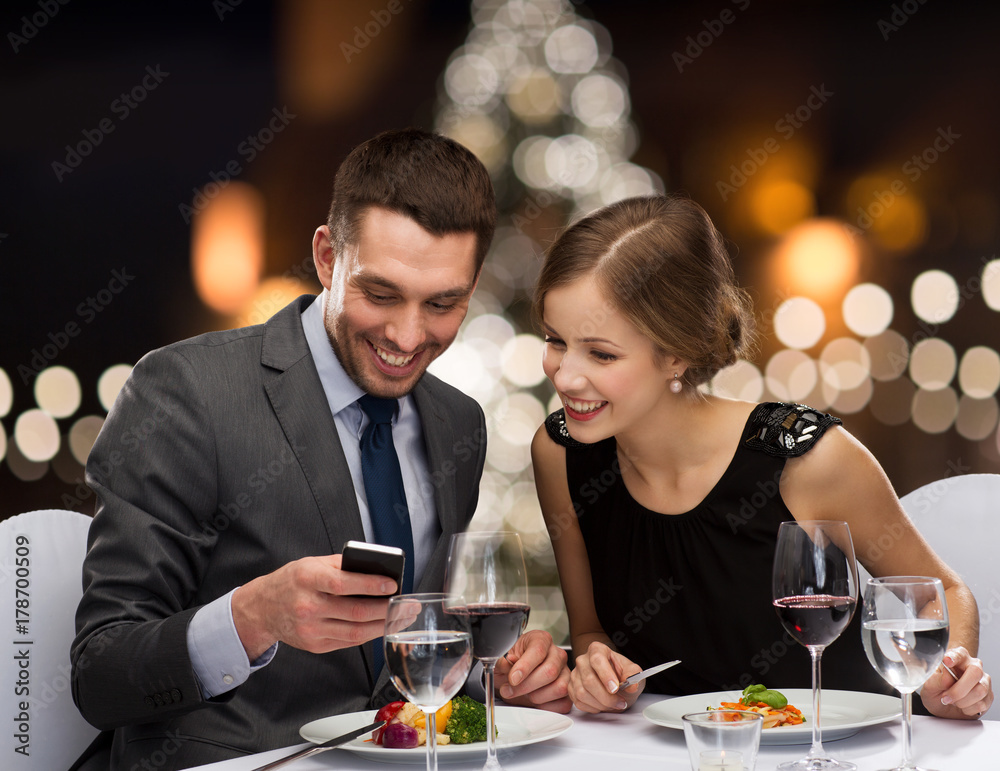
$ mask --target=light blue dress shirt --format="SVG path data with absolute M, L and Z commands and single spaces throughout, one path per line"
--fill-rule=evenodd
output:
M 353 481 L 366 540 L 373 541 L 373 530 L 365 494 L 361 464 L 360 437 L 368 421 L 357 402 L 364 392 L 345 372 L 333 350 L 324 326 L 324 312 L 328 294 L 325 290 L 301 315 L 304 333 L 328 402 Z M 234 588 L 231 592 L 204 606 L 193 616 L 187 631 L 187 643 L 193 667 L 205 698 L 219 695 L 245 682 L 252 672 L 270 663 L 277 649 L 277 643 L 254 662 L 249 661 L 233 622 L 231 603 Z M 412 395 L 399 399 L 400 408 L 393 426 L 393 440 L 400 462 L 414 542 L 414 587 L 418 584 L 440 534 L 433 496 L 434 492 L 423 442 L 421 424 Z M 336 544 L 337 554 L 343 545 Z

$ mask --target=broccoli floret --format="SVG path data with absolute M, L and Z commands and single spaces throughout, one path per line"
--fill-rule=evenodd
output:
M 452 700 L 452 711 L 446 725 L 445 732 L 454 744 L 465 744 L 475 742 L 485 741 L 487 737 L 487 722 L 485 705 L 465 695 L 461 695 Z

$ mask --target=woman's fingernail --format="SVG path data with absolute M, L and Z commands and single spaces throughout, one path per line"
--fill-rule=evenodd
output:
M 613 694 L 617 692 L 619 687 L 619 683 L 613 680 L 609 680 L 607 685 L 609 692 Z
M 946 696 L 941 698 L 941 703 L 945 705 L 949 705 L 953 703 L 953 699 L 950 697 Z
M 509 680 L 511 684 L 515 686 L 519 684 L 523 679 L 523 674 L 519 671 L 513 671 L 509 676 Z
M 511 698 L 513 694 L 512 688 L 508 685 L 503 685 L 500 689 L 500 695 L 504 698 Z
M 623 700 L 619 700 L 616 705 L 616 709 L 623 710 L 627 708 L 627 702 Z

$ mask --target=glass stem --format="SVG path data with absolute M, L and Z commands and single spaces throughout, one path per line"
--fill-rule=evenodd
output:
M 902 759 L 900 765 L 900 769 L 915 769 L 911 756 L 912 724 L 912 691 L 901 692 L 902 702 Z
M 494 676 L 495 661 L 489 661 L 483 660 L 485 693 L 486 699 L 487 734 L 487 756 L 483 771 L 496 771 L 501 768 L 497 757 L 496 746 L 495 713 Z
M 808 758 L 819 758 L 825 756 L 822 744 L 821 717 L 821 659 L 823 651 L 823 646 L 808 646 L 811 658 L 812 680 L 812 705 L 813 715 L 811 748 L 808 754 Z
M 426 767 L 427 771 L 438 771 L 437 757 L 436 752 L 437 747 L 436 742 L 436 711 L 425 711 L 426 751 Z

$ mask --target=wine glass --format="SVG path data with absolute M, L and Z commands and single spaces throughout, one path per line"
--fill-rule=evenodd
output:
M 385 625 L 384 646 L 385 663 L 389 670 L 394 684 L 400 693 L 424 712 L 426 732 L 426 771 L 437 771 L 436 712 L 455 696 L 464 684 L 472 667 L 471 634 L 467 618 L 446 612 L 446 594 L 440 593 L 399 595 L 390 598 Z
M 868 579 L 862 615 L 862 639 L 865 651 L 872 665 L 884 679 L 901 693 L 903 706 L 902 761 L 891 771 L 924 771 L 915 766 L 911 758 L 912 718 L 911 696 L 933 673 L 943 659 L 949 639 L 949 619 L 942 581 L 933 577 L 897 576 Z
M 497 661 L 512 647 L 526 627 L 530 610 L 528 599 L 527 575 L 519 534 L 508 531 L 460 533 L 452 537 L 444 587 L 449 596 L 450 612 L 468 619 L 473 638 L 473 655 L 483 663 L 487 719 L 487 755 L 484 770 L 495 771 L 502 768 L 497 760 L 494 697 L 494 668 Z
M 815 520 L 799 522 L 793 521 L 783 522 L 779 528 L 772 578 L 773 605 L 786 631 L 809 651 L 812 663 L 812 698 L 813 716 L 811 749 L 803 759 L 778 765 L 780 771 L 846 771 L 856 769 L 855 764 L 830 758 L 821 744 L 821 655 L 826 646 L 836 640 L 852 619 L 857 600 L 858 574 L 850 531 L 846 522 Z

